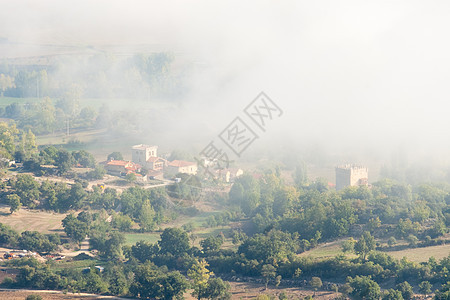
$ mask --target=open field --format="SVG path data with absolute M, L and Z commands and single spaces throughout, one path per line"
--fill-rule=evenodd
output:
M 152 243 L 156 243 L 159 239 L 160 237 L 160 233 L 155 232 L 151 232 L 149 233 L 126 233 L 124 234 L 126 239 L 126 244 L 131 245 L 137 244 L 135 243 L 139 241 L 144 241 Z
M 340 239 L 340 240 L 327 243 L 323 244 L 321 244 L 317 247 L 311 250 L 299 254 L 299 256 L 304 257 L 308 256 L 314 258 L 329 258 L 334 257 L 339 254 L 343 254 L 342 249 L 341 251 L 341 246 L 342 242 L 346 239 Z M 351 254 L 347 254 L 348 257 L 356 257 L 355 255 Z
M 390 251 L 386 253 L 398 259 L 405 257 L 412 261 L 419 262 L 423 262 L 427 261 L 432 256 L 438 260 L 440 260 L 450 255 L 450 245 L 437 245 L 439 246 L 434 246 L 417 248 L 407 249 L 400 251 Z
M 424 262 L 428 260 L 432 256 L 439 260 L 446 257 L 450 255 L 450 245 L 438 245 L 440 246 L 435 246 L 416 248 L 412 248 L 406 249 L 399 251 L 384 251 L 389 255 L 397 259 L 402 259 L 403 257 L 407 257 L 407 259 L 416 262 Z M 323 244 L 313 249 L 300 254 L 299 256 L 309 256 L 315 258 L 330 258 L 343 253 L 341 250 L 341 245 L 344 240 L 340 240 L 332 242 Z M 347 257 L 355 257 L 357 256 L 348 254 L 347 253 Z
M 242 283 L 230 282 L 232 295 L 231 299 L 235 300 L 240 299 L 253 299 L 257 296 L 263 294 L 278 297 L 281 293 L 285 293 L 288 299 L 302 299 L 307 296 L 315 294 L 312 290 L 297 288 L 285 288 L 281 287 L 277 288 L 273 288 L 269 286 L 267 290 L 265 290 L 263 285 L 250 283 Z M 0 289 L 0 299 L 21 300 L 25 299 L 28 295 L 37 294 L 41 295 L 44 300 L 54 300 L 77 299 L 89 300 L 98 299 L 126 299 L 122 298 L 109 296 L 102 296 L 82 293 L 80 294 L 65 294 L 59 291 L 47 291 L 41 290 L 37 291 L 29 290 L 16 290 Z M 314 299 L 333 299 L 337 296 L 334 292 L 321 291 L 317 291 Z M 190 295 L 190 291 L 186 292 L 183 297 L 188 300 L 192 300 L 197 299 Z M 134 298 L 125 298 L 129 300 Z
M 42 211 L 36 210 L 31 210 L 23 208 L 11 215 L 9 211 L 9 206 L 2 205 L 4 206 L 0 206 L 0 223 L 6 224 L 15 230 L 21 232 L 27 230 L 34 231 L 38 231 L 42 233 L 57 233 L 62 231 L 62 226 L 61 222 L 66 216 L 66 214 L 62 214 L 51 212 Z
M 314 292 L 308 289 L 302 288 L 283 287 L 281 286 L 277 288 L 269 285 L 267 290 L 265 290 L 263 285 L 254 283 L 230 282 L 232 295 L 231 299 L 253 299 L 259 295 L 264 294 L 277 297 L 274 299 L 278 299 L 278 297 L 283 291 L 288 297 L 288 299 L 302 299 L 309 295 L 313 296 Z M 326 291 L 317 291 L 314 299 L 332 299 L 336 298 L 337 294 L 332 292 Z
M 21 300 L 25 299 L 28 295 L 34 295 L 38 294 L 45 300 L 54 300 L 77 299 L 87 300 L 102 299 L 125 299 L 123 298 L 114 297 L 108 296 L 97 296 L 89 294 L 65 294 L 59 291 L 46 291 L 40 290 L 42 291 L 24 290 L 14 290 L 0 289 L 0 299 L 17 300 Z

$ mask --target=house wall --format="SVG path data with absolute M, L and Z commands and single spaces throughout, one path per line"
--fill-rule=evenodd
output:
M 145 147 L 137 145 L 138 146 L 133 146 L 131 150 L 132 152 L 132 161 L 139 164 L 144 165 L 150 157 L 156 157 L 157 155 L 157 146 Z

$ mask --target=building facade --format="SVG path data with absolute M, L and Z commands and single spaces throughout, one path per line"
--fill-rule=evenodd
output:
M 132 147 L 132 161 L 135 163 L 142 164 L 140 165 L 145 165 L 149 158 L 153 157 L 157 157 L 157 151 L 158 147 L 156 146 L 152 146 L 141 144 L 133 146 Z
M 368 186 L 368 168 L 362 166 L 356 165 L 346 164 L 348 165 L 343 165 L 336 167 L 335 172 L 336 170 L 336 190 L 340 190 L 346 187 L 351 186 L 359 186 L 363 185 Z

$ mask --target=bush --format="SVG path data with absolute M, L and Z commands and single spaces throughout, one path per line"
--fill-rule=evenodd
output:
M 40 295 L 32 294 L 34 295 L 29 295 L 24 299 L 27 300 L 41 300 L 43 299 L 41 295 Z
M 26 298 L 26 300 L 41 300 L 43 299 L 42 296 L 35 294 L 31 294 L 33 295 L 28 295 Z

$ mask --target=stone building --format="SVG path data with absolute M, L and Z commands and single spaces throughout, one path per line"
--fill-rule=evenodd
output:
M 194 175 L 197 173 L 197 169 L 198 169 L 197 163 L 193 162 L 177 160 L 171 161 L 168 165 L 167 169 L 168 173 L 174 175 L 178 173 L 183 173 L 187 174 Z
M 357 165 L 347 164 L 336 167 L 335 172 L 336 170 L 336 190 L 340 190 L 346 187 L 351 186 L 359 186 L 363 185 L 368 186 L 368 168 Z
M 144 165 L 145 165 L 149 158 L 153 157 L 157 157 L 157 151 L 158 147 L 156 146 L 152 146 L 141 144 L 133 146 L 132 147 L 132 161 L 139 164 Z

